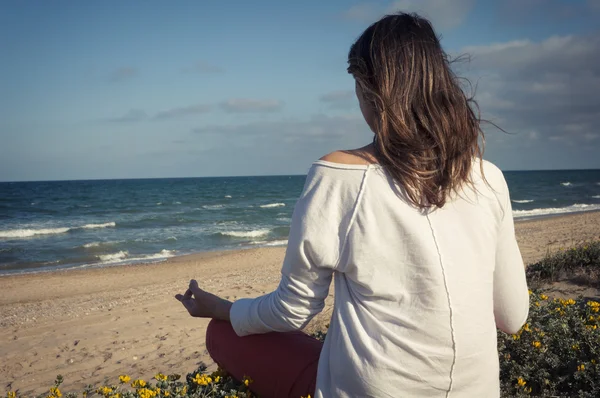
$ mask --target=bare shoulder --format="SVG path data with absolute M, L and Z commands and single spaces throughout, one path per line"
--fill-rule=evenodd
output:
M 320 158 L 320 160 L 329 162 L 333 163 L 353 165 L 367 165 L 377 163 L 375 157 L 369 147 L 365 147 L 360 149 L 350 150 L 341 150 L 332 152 Z

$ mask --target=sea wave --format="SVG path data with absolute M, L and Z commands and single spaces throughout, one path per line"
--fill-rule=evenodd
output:
M 600 195 L 596 195 L 592 196 L 593 197 L 591 198 L 600 199 Z
M 5 230 L 0 230 L 0 238 L 24 238 L 31 237 L 39 235 L 49 235 L 60 234 L 68 232 L 71 228 L 64 227 L 62 228 L 54 228 L 32 229 L 27 229 Z
M 277 240 L 273 241 L 257 241 L 251 242 L 252 245 L 263 246 L 284 246 L 288 244 L 288 240 Z
M 291 222 L 291 218 L 285 217 L 281 217 L 276 219 L 279 221 L 285 222 L 289 222 L 287 223 Z
M 123 260 L 128 257 L 129 254 L 128 251 L 119 251 L 119 252 L 97 256 L 99 260 L 103 263 L 107 263 L 118 262 Z
M 226 236 L 229 236 L 239 238 L 254 238 L 266 235 L 271 231 L 268 229 L 259 229 L 261 230 L 241 231 L 232 231 L 220 232 L 219 234 Z
M 285 203 L 274 203 L 270 204 L 262 205 L 259 207 L 264 208 L 269 208 L 284 207 L 285 205 Z
M 152 260 L 157 260 L 169 258 L 175 256 L 175 250 L 170 250 L 164 249 L 157 253 L 144 255 L 140 255 L 135 257 L 130 257 L 129 251 L 121 251 L 114 253 L 96 256 L 101 261 L 101 265 L 104 265 L 120 263 L 137 263 Z
M 140 257 L 129 258 L 128 261 L 135 262 L 149 260 L 165 259 L 168 258 L 175 256 L 175 250 L 170 250 L 164 249 L 159 252 L 154 254 L 153 254 L 138 256 Z
M 116 222 L 107 222 L 109 223 L 95 224 L 87 224 L 82 226 L 72 227 L 46 228 L 33 229 L 29 228 L 22 229 L 4 230 L 0 230 L 0 238 L 27 238 L 36 236 L 41 235 L 51 235 L 67 233 L 67 232 L 79 229 L 94 229 L 112 227 L 116 226 Z
M 123 242 L 124 241 L 97 241 L 95 242 L 90 242 L 83 245 L 80 247 L 87 248 L 94 248 L 102 246 L 107 246 L 112 245 Z
M 228 198 L 232 198 L 232 196 L 230 195 L 226 195 L 223 197 Z
M 575 204 L 570 206 L 559 208 L 543 208 L 528 210 L 513 210 L 513 217 L 515 218 L 536 217 L 548 215 L 566 214 L 570 213 L 600 210 L 600 205 L 594 204 Z
M 533 200 L 512 200 L 512 202 L 521 204 L 526 203 L 530 203 L 535 201 Z
M 564 186 L 572 186 L 572 183 L 570 182 L 562 182 L 561 185 Z
M 107 222 L 109 223 L 93 224 L 87 224 L 83 226 L 79 227 L 79 228 L 84 229 L 95 229 L 100 228 L 115 227 L 117 223 L 113 222 Z
M 203 205 L 202 208 L 210 210 L 214 210 L 223 208 L 225 206 L 221 204 L 216 204 L 218 205 Z

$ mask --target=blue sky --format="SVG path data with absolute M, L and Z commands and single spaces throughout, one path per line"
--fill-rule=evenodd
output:
M 346 72 L 346 56 L 350 45 L 371 22 L 393 10 L 416 11 L 431 19 L 447 51 L 454 54 L 470 53 L 471 63 L 457 65 L 457 72 L 477 83 L 476 95 L 483 115 L 510 132 L 510 136 L 488 127 L 486 157 L 506 170 L 525 169 L 600 168 L 600 32 L 600 0 L 575 1 L 507 0 L 502 2 L 467 0 L 410 0 L 386 2 L 322 1 L 289 2 L 273 1 L 54 1 L 5 1 L 0 4 L 0 181 L 72 179 L 304 174 L 313 160 L 333 150 L 362 146 L 370 141 L 372 135 L 362 119 L 353 92 L 353 80 Z

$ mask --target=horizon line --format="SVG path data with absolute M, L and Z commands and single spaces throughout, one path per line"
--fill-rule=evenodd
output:
M 162 177 L 135 177 L 113 178 L 90 178 L 66 179 L 20 180 L 4 180 L 0 181 L 0 184 L 11 183 L 25 183 L 48 182 L 69 182 L 102 181 L 125 180 L 149 180 L 172 179 L 206 179 L 229 178 L 244 178 L 267 177 L 296 177 L 305 176 L 308 174 L 263 174 L 259 175 L 233 175 L 211 176 L 196 176 Z M 551 172 L 570 171 L 600 171 L 600 168 L 582 168 L 584 169 L 576 168 L 572 169 L 523 169 L 519 170 L 515 169 L 501 169 L 502 172 L 536 172 L 547 171 Z

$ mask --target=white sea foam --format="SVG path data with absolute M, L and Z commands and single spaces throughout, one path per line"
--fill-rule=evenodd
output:
M 530 203 L 535 201 L 533 200 L 512 200 L 512 202 L 517 203 L 523 204 L 524 203 Z
M 224 205 L 220 204 L 216 204 L 218 205 L 203 205 L 202 208 L 210 210 L 214 210 L 219 209 L 224 207 Z
M 572 183 L 570 182 L 562 182 L 561 185 L 566 186 L 572 186 Z
M 286 205 L 283 203 L 274 203 L 270 204 L 262 205 L 259 207 L 264 208 L 270 208 L 283 207 Z
M 87 224 L 82 226 L 76 227 L 43 228 L 35 229 L 30 228 L 7 230 L 0 230 L 0 238 L 27 238 L 36 236 L 41 235 L 49 235 L 62 234 L 71 231 L 79 229 L 92 229 L 112 227 L 116 226 L 116 222 L 107 222 L 109 223 L 95 224 Z
M 177 237 L 173 236 L 169 236 L 171 237 L 167 237 L 166 240 L 172 240 L 177 241 Z
M 82 247 L 87 248 L 93 248 L 103 246 L 113 245 L 124 241 L 103 241 L 101 242 L 92 242 L 84 244 Z
M 62 228 L 53 228 L 31 229 L 26 229 L 4 230 L 0 230 L 0 238 L 26 238 L 35 236 L 40 235 L 49 235 L 60 234 L 68 232 L 71 228 L 64 227 Z
M 232 196 L 230 195 L 226 195 L 223 197 L 228 198 L 232 198 Z
M 128 251 L 119 251 L 119 252 L 97 256 L 101 261 L 101 262 L 106 264 L 108 263 L 112 263 L 121 261 L 128 257 L 129 254 Z
M 513 210 L 513 217 L 516 218 L 535 217 L 547 215 L 566 214 L 568 213 L 589 211 L 600 210 L 600 205 L 594 204 L 575 204 L 570 206 L 559 208 L 544 208 L 528 210 Z
M 593 197 L 591 198 L 600 199 L 600 195 L 596 195 L 592 196 Z
M 281 218 L 277 218 L 278 221 L 287 222 L 291 222 L 291 218 L 283 217 Z
M 162 202 L 157 202 L 156 205 L 160 206 L 161 204 L 162 206 Z
M 254 238 L 266 235 L 271 231 L 268 229 L 259 229 L 261 230 L 241 231 L 232 231 L 220 232 L 221 235 L 230 236 L 240 238 Z
M 133 262 L 137 261 L 150 260 L 162 259 L 169 258 L 175 256 L 175 252 L 176 251 L 163 249 L 161 252 L 153 254 L 148 255 L 144 255 L 137 257 L 128 259 L 128 261 L 132 261 Z
M 87 229 L 95 229 L 100 228 L 115 227 L 117 223 L 113 222 L 107 222 L 109 223 L 95 224 L 87 224 L 83 226 L 82 226 L 78 228 Z
M 287 245 L 288 241 L 289 240 L 276 240 L 274 241 L 257 241 L 251 242 L 252 245 L 263 246 L 283 246 Z

